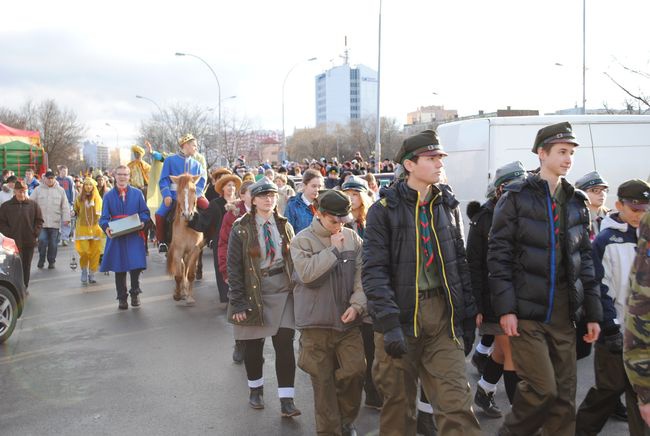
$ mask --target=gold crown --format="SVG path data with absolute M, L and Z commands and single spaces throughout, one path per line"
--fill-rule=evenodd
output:
M 179 142 L 179 146 L 181 146 L 188 142 L 196 139 L 192 134 L 188 133 L 181 137 L 178 142 Z

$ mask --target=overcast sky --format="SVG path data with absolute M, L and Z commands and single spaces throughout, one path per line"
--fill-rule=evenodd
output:
M 0 31 L 0 105 L 18 109 L 27 100 L 55 99 L 60 105 L 74 110 L 88 127 L 88 139 L 99 135 L 107 145 L 115 145 L 115 132 L 106 122 L 116 126 L 121 146 L 131 145 L 141 122 L 157 110 L 150 102 L 135 98 L 136 93 L 152 99 L 164 107 L 178 102 L 217 108 L 217 84 L 208 68 L 195 58 L 174 56 L 175 51 L 199 55 L 213 67 L 221 83 L 221 97 L 238 96 L 222 102 L 222 110 L 251 118 L 258 128 L 281 129 L 282 82 L 293 65 L 315 56 L 318 61 L 300 63 L 287 79 L 285 101 L 287 134 L 295 127 L 314 126 L 314 76 L 340 63 L 347 34 L 351 63 L 377 68 L 379 0 L 337 0 L 137 1 L 115 0 L 111 2 L 23 0 L 3 3 Z M 381 114 L 405 122 L 407 113 L 422 105 L 441 104 L 464 115 L 510 106 L 547 112 L 582 104 L 582 1 L 578 0 L 452 0 L 383 0 L 382 19 Z M 650 88 L 650 81 L 625 72 L 620 64 L 650 72 L 647 21 L 650 11 L 649 0 L 588 0 L 587 5 L 587 107 L 623 107 L 624 95 L 602 72 L 607 71 L 635 91 Z

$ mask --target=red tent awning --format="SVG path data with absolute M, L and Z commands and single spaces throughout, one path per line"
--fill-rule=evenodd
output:
M 32 131 L 16 129 L 5 125 L 0 122 L 0 135 L 7 136 L 13 136 L 32 137 L 36 138 L 40 137 L 40 132 L 36 131 Z

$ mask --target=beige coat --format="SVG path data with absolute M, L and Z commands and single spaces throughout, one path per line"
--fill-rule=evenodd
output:
M 344 247 L 341 252 L 331 245 L 330 234 L 315 217 L 311 225 L 296 235 L 291 241 L 290 250 L 293 261 L 296 280 L 294 291 L 294 306 L 296 322 L 296 328 L 329 328 L 341 331 L 346 330 L 358 324 L 366 310 L 367 301 L 361 283 L 362 251 L 363 242 L 356 232 L 348 228 L 341 229 L 345 238 Z M 360 316 L 353 323 L 343 324 L 340 317 L 350 306 L 354 307 Z
M 38 204 L 41 209 L 44 221 L 43 228 L 55 228 L 60 229 L 63 222 L 70 222 L 70 207 L 64 189 L 57 183 L 50 188 L 46 183 L 42 183 L 34 190 L 30 198 Z

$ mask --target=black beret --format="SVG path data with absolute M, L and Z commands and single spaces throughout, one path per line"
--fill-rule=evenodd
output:
M 532 152 L 537 154 L 538 148 L 546 144 L 562 142 L 563 143 L 569 143 L 577 146 L 579 145 L 576 141 L 572 131 L 572 126 L 568 121 L 547 126 L 539 130 L 536 136 Z
M 319 192 L 318 199 L 317 198 L 319 211 L 344 219 L 343 222 L 347 222 L 351 217 L 350 213 L 351 211 L 351 199 L 345 194 L 338 190 L 324 190 Z
M 405 159 L 410 159 L 416 156 L 434 156 L 438 155 L 447 156 L 447 154 L 439 143 L 438 134 L 433 130 L 426 130 L 414 135 L 406 138 L 403 143 L 395 158 L 395 162 L 402 163 Z
M 617 193 L 618 199 L 624 200 L 634 208 L 634 205 L 640 206 L 647 205 L 650 201 L 650 184 L 640 179 L 633 179 L 625 182 L 618 187 Z

